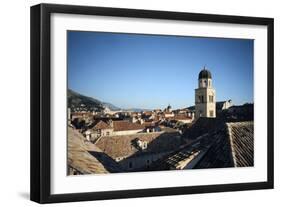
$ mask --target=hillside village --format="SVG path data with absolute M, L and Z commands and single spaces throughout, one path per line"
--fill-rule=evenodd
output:
M 178 109 L 173 109 L 170 104 L 165 109 L 142 110 L 124 110 L 107 103 L 103 103 L 97 100 L 77 93 L 69 89 L 68 94 L 68 175 L 125 172 L 164 170 L 197 169 L 231 167 L 249 167 L 254 165 L 254 146 L 253 136 L 254 132 L 253 121 L 253 104 L 233 105 L 231 100 L 221 101 L 216 101 L 216 94 L 212 84 L 211 72 L 204 68 L 200 72 L 198 78 L 198 87 L 195 91 L 195 106 Z

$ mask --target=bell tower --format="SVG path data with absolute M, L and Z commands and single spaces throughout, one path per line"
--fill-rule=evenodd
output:
M 200 117 L 204 117 L 215 118 L 216 116 L 216 97 L 215 90 L 212 85 L 212 76 L 209 70 L 207 70 L 205 66 L 204 67 L 200 72 L 198 78 L 198 87 L 195 91 L 195 118 L 197 119 Z

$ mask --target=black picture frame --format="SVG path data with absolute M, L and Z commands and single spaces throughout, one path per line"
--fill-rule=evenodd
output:
M 31 162 L 30 187 L 30 199 L 35 202 L 44 203 L 80 201 L 111 199 L 128 198 L 152 196 L 160 196 L 186 194 L 235 191 L 262 189 L 272 189 L 274 186 L 274 151 L 273 143 L 274 121 L 274 77 L 273 65 L 274 39 L 274 20 L 270 18 L 251 17 L 188 13 L 161 11 L 110 8 L 81 6 L 47 4 L 40 4 L 31 7 L 31 34 L 30 38 L 31 46 L 31 127 L 31 147 L 30 158 Z M 222 23 L 257 25 L 262 25 L 267 26 L 267 39 L 268 43 L 267 52 L 267 72 L 268 76 L 267 85 L 267 91 L 268 95 L 267 100 L 267 111 L 268 115 L 267 120 L 267 125 L 268 129 L 267 136 L 267 182 L 255 182 L 232 184 L 206 185 L 200 186 L 174 187 L 164 188 L 144 189 L 98 192 L 92 192 L 68 194 L 51 194 L 50 173 L 51 166 L 50 155 L 51 145 L 50 141 L 51 119 L 50 109 L 51 105 L 51 94 L 50 51 L 50 34 L 51 30 L 50 15 L 53 13 L 59 13 L 124 17 L 190 21 L 199 22 Z

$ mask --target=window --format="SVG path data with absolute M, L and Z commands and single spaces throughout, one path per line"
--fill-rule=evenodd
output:
M 146 149 L 147 147 L 147 142 L 143 142 L 143 149 Z
M 204 96 L 200 95 L 198 97 L 198 103 L 204 103 Z
M 106 135 L 109 136 L 111 134 L 108 132 L 106 132 Z
M 129 162 L 129 168 L 131 169 L 133 167 L 132 162 Z
M 102 130 L 97 130 L 97 137 L 98 137 L 102 136 L 101 131 Z
M 209 97 L 209 102 L 213 103 L 214 101 L 213 97 L 214 98 L 211 94 Z
M 214 116 L 214 112 L 215 111 L 211 110 L 210 110 L 209 114 L 210 112 L 210 117 L 213 117 Z

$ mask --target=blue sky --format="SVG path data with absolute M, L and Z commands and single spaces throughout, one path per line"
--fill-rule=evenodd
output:
M 67 50 L 68 56 L 68 87 L 82 94 L 93 97 L 101 101 L 111 103 L 118 107 L 125 108 L 144 108 L 148 109 L 163 108 L 169 104 L 174 108 L 181 108 L 194 105 L 194 89 L 197 88 L 198 75 L 200 71 L 205 65 L 211 71 L 213 79 L 213 85 L 216 90 L 217 97 L 217 101 L 232 99 L 235 104 L 242 104 L 246 102 L 253 102 L 253 40 L 237 39 L 209 38 L 202 38 L 171 36 L 124 34 L 116 33 L 88 32 L 68 31 L 68 46 Z

